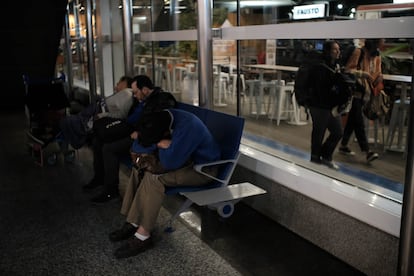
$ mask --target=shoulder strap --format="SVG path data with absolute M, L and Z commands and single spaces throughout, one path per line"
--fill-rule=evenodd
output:
M 330 67 L 325 63 L 321 63 L 318 65 L 320 65 L 325 68 L 332 72 L 332 73 L 336 73 L 336 71 Z
M 361 48 L 356 48 L 355 50 L 359 49 L 360 54 L 359 55 L 357 66 L 357 70 L 360 70 L 361 68 L 361 63 L 364 57 L 364 50 Z

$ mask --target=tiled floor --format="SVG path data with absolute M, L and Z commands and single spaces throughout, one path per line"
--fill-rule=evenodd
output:
M 155 248 L 139 256 L 119 261 L 112 257 L 113 250 L 118 246 L 108 242 L 107 234 L 122 223 L 123 219 L 119 214 L 120 204 L 118 200 L 99 206 L 90 205 L 89 199 L 92 195 L 83 193 L 81 187 L 91 176 L 91 161 L 90 152 L 86 149 L 80 150 L 78 158 L 74 164 L 65 164 L 61 157 L 54 167 L 40 167 L 35 165 L 25 146 L 25 134 L 26 122 L 23 112 L 3 114 L 0 117 L 0 205 L 0 275 L 207 275 L 361 275 L 361 273 L 269 219 L 258 213 L 242 203 L 237 204 L 234 215 L 227 219 L 220 219 L 214 211 L 203 208 L 196 208 L 174 223 L 176 231 L 168 235 L 162 231 L 171 211 L 176 209 L 182 198 L 168 197 L 159 217 L 159 224 L 155 232 L 156 244 Z

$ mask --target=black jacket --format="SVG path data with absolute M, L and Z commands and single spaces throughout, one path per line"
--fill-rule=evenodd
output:
M 338 105 L 338 92 L 336 83 L 337 77 L 335 71 L 336 64 L 331 65 L 327 65 L 323 60 L 321 63 L 315 64 L 311 73 L 311 77 L 312 97 L 309 104 L 311 107 L 315 107 L 325 109 L 331 109 Z M 333 70 L 329 70 L 326 66 L 327 66 Z

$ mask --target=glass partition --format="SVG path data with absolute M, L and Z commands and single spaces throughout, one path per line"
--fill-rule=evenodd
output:
M 371 164 L 367 163 L 353 137 L 350 146 L 357 154 L 352 157 L 335 152 L 334 160 L 341 164 L 340 173 L 310 164 L 310 142 L 312 127 L 312 121 L 305 109 L 294 103 L 294 83 L 297 69 L 306 58 L 306 54 L 313 51 L 320 51 L 324 41 L 329 38 L 337 39 L 343 52 L 349 44 L 358 43 L 356 37 L 341 38 L 341 27 L 330 37 L 313 35 L 309 38 L 304 39 L 295 34 L 302 32 L 307 36 L 306 30 L 317 33 L 323 29 L 332 27 L 324 23 L 331 20 L 354 22 L 352 9 L 338 10 L 332 14 L 338 7 L 330 5 L 326 6 L 325 17 L 310 21 L 306 19 L 297 21 L 293 19 L 293 6 L 281 6 L 274 2 L 267 6 L 256 6 L 240 1 L 240 15 L 238 19 L 236 1 L 213 1 L 213 29 L 220 29 L 217 35 L 213 30 L 213 61 L 212 59 L 214 109 L 231 114 L 238 114 L 237 104 L 240 103 L 239 115 L 243 116 L 246 120 L 245 132 L 246 142 L 258 149 L 288 160 L 359 187 L 400 200 L 404 182 L 406 133 L 407 129 L 407 113 L 396 111 L 402 107 L 394 104 L 399 102 L 411 84 L 412 50 L 409 46 L 409 40 L 403 37 L 388 37 L 382 53 L 382 67 L 385 78 L 385 89 L 392 102 L 391 110 L 383 119 L 374 121 L 365 120 L 367 134 L 371 149 L 379 153 L 380 158 Z M 175 68 L 175 88 L 183 101 L 196 104 L 197 78 L 194 74 L 196 66 L 206 66 L 197 63 L 196 55 L 188 54 L 196 42 L 192 41 L 176 41 L 173 45 L 186 45 L 164 55 L 178 58 Z M 300 32 L 286 32 L 281 28 L 272 27 L 272 24 L 287 26 L 291 23 L 299 23 L 303 23 L 303 28 L 295 26 Z M 399 118 L 403 125 L 396 125 L 392 116 Z M 314 27 L 305 27 L 308 22 L 319 24 Z M 163 45 L 163 41 L 153 41 L 154 45 Z M 248 29 L 237 29 L 245 25 Z M 193 61 L 188 60 L 188 55 L 192 56 Z M 164 80 L 162 86 L 169 87 Z M 237 27 L 237 20 L 241 23 Z M 346 121 L 345 115 L 342 122 Z
M 92 30 L 87 30 L 88 22 L 88 17 L 86 9 L 87 4 L 85 0 L 80 0 L 76 1 L 69 1 L 68 6 L 68 19 L 70 39 L 69 40 L 71 51 L 71 56 L 73 80 L 74 86 L 81 87 L 88 90 L 90 87 L 91 74 L 94 74 L 94 79 L 96 91 L 92 91 L 100 94 L 100 84 L 99 80 L 100 74 L 98 68 L 99 58 L 97 54 L 97 43 L 95 15 L 96 10 L 94 1 L 91 6 L 90 17 Z M 91 32 L 92 42 L 92 54 L 88 55 L 88 31 Z M 95 70 L 94 72 L 90 72 L 88 65 L 88 57 L 94 57 L 94 66 Z
M 236 1 L 213 1 L 213 39 L 212 43 L 213 57 L 211 64 L 199 64 L 197 57 L 198 42 L 196 29 L 197 23 L 195 4 L 191 1 L 172 2 L 164 1 L 133 1 L 134 63 L 134 74 L 146 74 L 153 78 L 154 83 L 173 93 L 178 99 L 188 103 L 198 104 L 198 70 L 210 65 L 213 70 L 212 82 L 215 110 L 242 116 L 246 119 L 245 130 L 245 143 L 262 151 L 293 162 L 352 185 L 401 201 L 405 174 L 407 125 L 409 108 L 408 97 L 412 88 L 412 63 L 413 51 L 410 46 L 412 35 L 403 22 L 387 21 L 389 28 L 380 30 L 365 20 L 356 20 L 359 10 L 346 6 L 338 7 L 334 1 L 325 7 L 324 18 L 294 20 L 295 7 L 275 0 L 261 6 L 250 1 L 239 1 L 239 11 Z M 385 38 L 385 45 L 381 52 L 385 91 L 390 96 L 392 105 L 388 114 L 381 120 L 365 120 L 367 134 L 371 149 L 379 153 L 380 157 L 371 164 L 366 164 L 365 156 L 361 153 L 355 138 L 351 139 L 350 146 L 357 155 L 348 157 L 335 151 L 334 160 L 341 164 L 341 171 L 328 170 L 324 167 L 313 165 L 310 161 L 310 142 L 312 122 L 308 113 L 294 102 L 294 83 L 297 70 L 309 51 L 320 51 L 325 39 L 337 39 L 343 52 L 349 44 L 359 44 L 359 38 L 364 36 L 371 38 Z M 78 39 L 74 39 L 74 62 L 75 78 L 84 79 L 86 72 L 77 67 L 84 61 L 81 32 Z M 359 27 L 364 26 L 362 34 Z

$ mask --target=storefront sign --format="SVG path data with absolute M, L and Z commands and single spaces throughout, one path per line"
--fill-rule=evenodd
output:
M 313 4 L 311 5 L 295 6 L 293 9 L 293 20 L 304 19 L 321 18 L 325 17 L 325 12 L 326 8 L 325 4 Z

